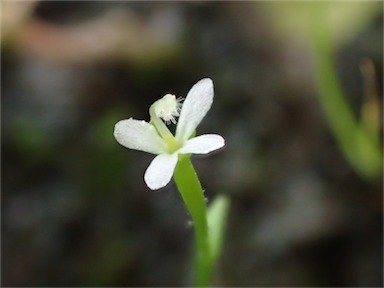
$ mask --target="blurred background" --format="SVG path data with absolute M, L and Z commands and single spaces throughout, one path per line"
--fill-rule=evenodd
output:
M 211 110 L 198 128 L 197 134 L 218 133 L 226 139 L 226 149 L 209 157 L 193 159 L 208 200 L 224 192 L 231 200 L 224 250 L 216 270 L 214 286 L 383 286 L 383 177 L 366 178 L 357 173 L 343 155 L 323 113 L 314 79 L 314 60 L 309 29 L 314 2 L 231 2 L 37 1 L 1 1 L 1 145 L 2 170 L 1 203 L 1 285 L 9 286 L 190 286 L 193 231 L 183 204 L 173 182 L 160 192 L 149 191 L 142 176 L 154 155 L 126 149 L 118 144 L 112 135 L 115 122 L 131 117 L 149 121 L 148 107 L 169 91 L 184 98 L 192 85 L 204 77 L 212 77 L 215 87 L 215 100 Z M 368 59 L 375 72 L 371 78 L 376 81 L 381 109 L 383 90 L 383 3 L 379 1 L 328 2 L 327 22 L 330 26 L 333 58 L 340 84 L 357 119 L 364 105 L 364 75 L 359 68 L 362 59 Z M 382 144 L 382 115 L 380 110 L 380 148 Z

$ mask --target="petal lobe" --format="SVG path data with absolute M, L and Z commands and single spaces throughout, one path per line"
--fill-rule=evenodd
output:
M 130 118 L 131 119 L 123 120 L 119 121 L 115 126 L 114 131 L 114 136 L 119 143 L 124 146 L 131 149 L 142 151 L 154 154 L 160 154 L 166 152 L 166 145 L 164 141 L 157 133 L 154 127 L 150 124 L 144 121 L 137 120 Z
M 146 171 L 144 175 L 144 179 L 148 187 L 152 190 L 156 190 L 161 188 L 167 185 L 170 181 L 173 175 L 174 170 L 178 160 L 177 154 L 162 154 L 155 157 L 150 164 Z
M 182 107 L 176 130 L 176 140 L 183 143 L 188 139 L 207 113 L 211 107 L 213 100 L 214 93 L 212 80 L 208 78 L 204 78 L 196 83 L 190 90 L 187 95 Z
M 179 149 L 178 153 L 183 154 L 190 154 L 188 153 L 197 154 L 206 154 L 221 148 L 225 145 L 225 141 L 223 137 L 219 135 L 215 134 L 205 134 L 191 139 L 187 141 L 181 149 Z

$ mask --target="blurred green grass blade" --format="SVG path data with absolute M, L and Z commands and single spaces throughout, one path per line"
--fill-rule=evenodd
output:
M 209 237 L 209 241 L 211 252 L 213 265 L 214 267 L 216 262 L 221 253 L 224 241 L 227 221 L 230 203 L 228 196 L 221 195 L 216 198 L 208 208 L 208 215 Z
M 315 62 L 315 76 L 321 104 L 332 132 L 344 156 L 355 170 L 362 176 L 370 180 L 376 180 L 382 173 L 382 152 L 379 143 L 375 143 L 369 136 L 369 132 L 364 129 L 364 126 L 360 124 L 354 116 L 339 83 L 335 68 L 333 63 L 329 29 L 326 22 L 327 3 L 322 2 L 313 5 L 311 23 L 312 48 Z

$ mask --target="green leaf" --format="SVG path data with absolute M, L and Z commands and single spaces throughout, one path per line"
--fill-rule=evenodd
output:
M 230 199 L 226 195 L 221 195 L 216 198 L 208 208 L 208 214 L 209 238 L 209 243 L 210 247 L 211 255 L 212 266 L 214 267 L 217 260 L 221 253 L 224 241 L 227 221 L 230 203 Z

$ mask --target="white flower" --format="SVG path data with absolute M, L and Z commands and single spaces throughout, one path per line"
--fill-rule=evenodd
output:
M 122 145 L 128 148 L 147 152 L 158 155 L 153 160 L 145 172 L 144 179 L 149 188 L 153 190 L 159 189 L 167 185 L 170 181 L 177 163 L 179 154 L 206 154 L 224 146 L 225 142 L 223 138 L 219 135 L 213 134 L 207 134 L 190 138 L 194 131 L 211 107 L 213 100 L 213 84 L 211 79 L 205 78 L 196 83 L 191 89 L 187 95 L 180 111 L 180 99 L 176 99 L 174 95 L 168 94 L 153 104 L 150 109 L 151 120 L 151 124 L 145 121 L 136 120 L 131 118 L 126 120 L 119 121 L 115 126 L 114 135 L 117 141 Z M 167 122 L 172 121 L 180 114 L 176 129 L 174 137 L 159 117 Z

